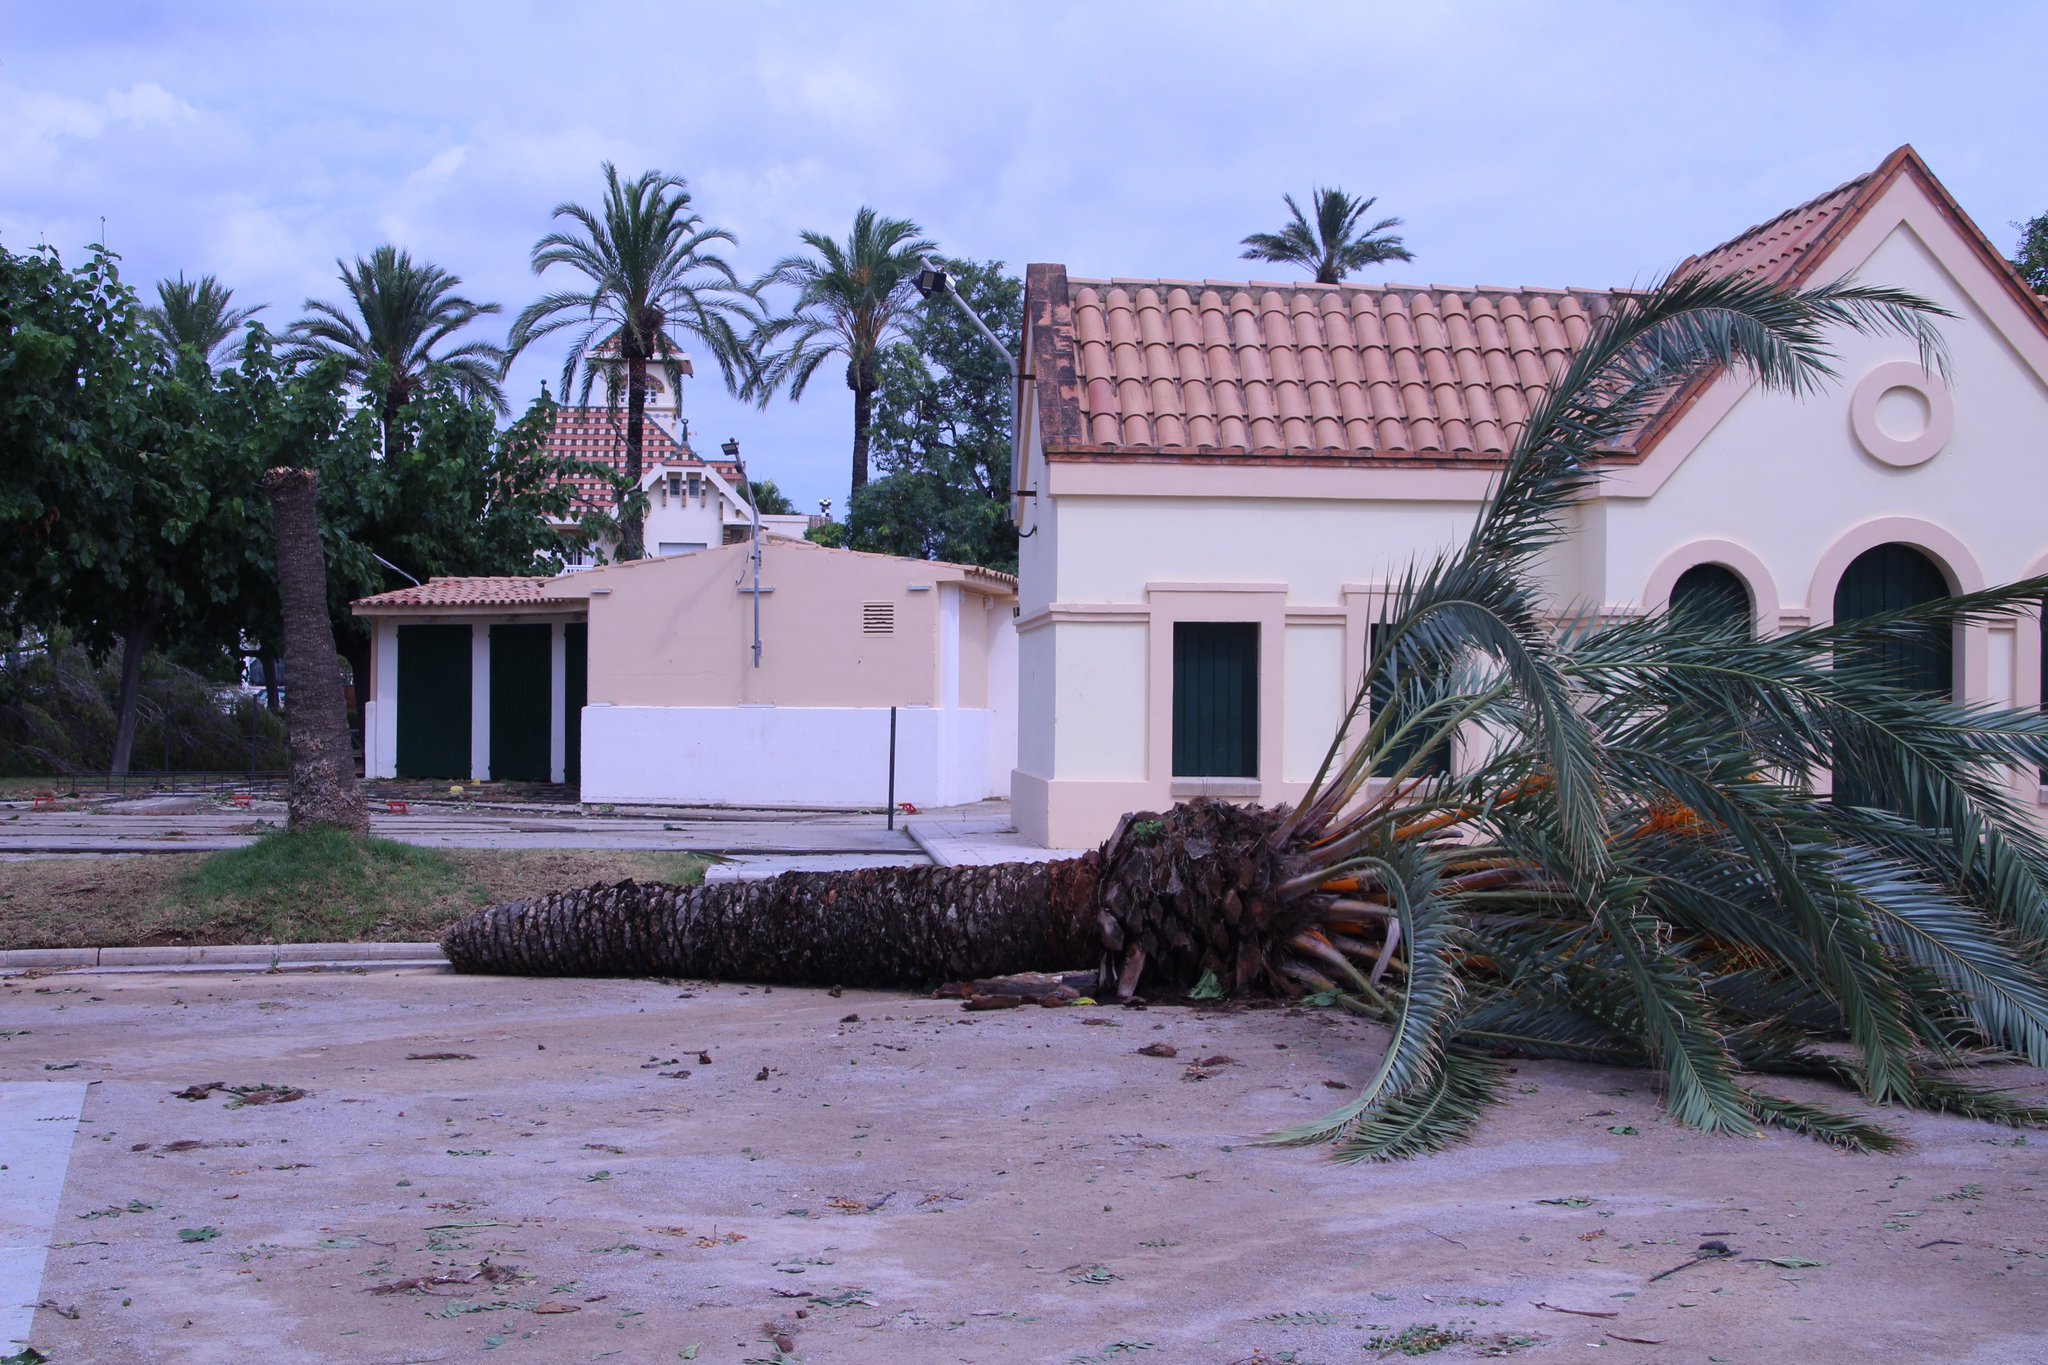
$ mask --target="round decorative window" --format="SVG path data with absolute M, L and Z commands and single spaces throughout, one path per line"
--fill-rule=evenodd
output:
M 1877 365 L 1862 377 L 1851 394 L 1851 429 L 1859 446 L 1872 457 L 1894 467 L 1912 467 L 1930 460 L 1944 448 L 1953 432 L 1954 402 L 1947 388 L 1915 362 L 1896 361 Z

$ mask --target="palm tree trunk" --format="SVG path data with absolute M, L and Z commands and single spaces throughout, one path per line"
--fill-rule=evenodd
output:
M 1103 848 L 1076 860 L 957 868 L 910 867 L 803 873 L 692 888 L 628 882 L 567 891 L 479 911 L 450 926 L 442 945 L 457 970 L 524 975 L 669 976 L 885 988 L 1040 970 L 1094 967 L 1127 998 L 1144 982 L 1163 990 L 1190 988 L 1211 972 L 1222 988 L 1260 994 L 1292 990 L 1282 968 L 1286 945 L 1317 906 L 1317 896 L 1281 901 L 1276 889 L 1293 873 L 1293 859 L 1267 847 L 1282 812 L 1200 800 L 1159 815 L 1129 816 Z
M 273 468 L 262 479 L 272 503 L 277 544 L 276 560 L 284 630 L 284 658 L 291 672 L 286 717 L 289 750 L 288 825 L 328 824 L 356 834 L 368 834 L 368 814 L 357 778 L 328 607 L 324 558 L 317 517 L 317 475 L 309 469 Z
M 622 508 L 619 519 L 621 536 L 619 557 L 623 562 L 645 557 L 644 522 L 636 496 L 643 471 L 644 429 L 647 382 L 645 358 L 630 354 L 627 359 L 627 413 L 625 477 L 631 489 L 628 495 L 632 501 Z
M 116 724 L 109 770 L 114 775 L 126 774 L 130 771 L 133 742 L 138 725 L 142 662 L 154 634 L 154 622 L 145 615 L 132 622 L 123 635 L 123 664 L 116 711 Z
M 874 386 L 863 369 L 854 388 L 854 433 L 852 453 L 852 473 L 851 490 L 856 496 L 868 481 L 872 401 Z M 852 504 L 849 499 L 849 512 Z

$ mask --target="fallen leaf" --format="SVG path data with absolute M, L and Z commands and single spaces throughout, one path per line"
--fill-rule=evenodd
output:
M 1161 1042 L 1149 1044 L 1136 1050 L 1139 1055 L 1157 1058 L 1172 1058 L 1177 1056 L 1177 1047 Z
M 580 1306 L 556 1301 L 546 1301 L 536 1306 L 532 1311 L 537 1314 L 564 1314 L 581 1312 Z
M 476 1060 L 475 1055 L 458 1052 L 429 1052 L 408 1054 L 406 1059 L 416 1061 L 437 1061 Z

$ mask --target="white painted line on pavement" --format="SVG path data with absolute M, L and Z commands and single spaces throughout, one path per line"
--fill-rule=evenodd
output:
M 0 1350 L 12 1355 L 28 1342 L 74 1138 L 88 1087 L 76 1082 L 0 1082 Z

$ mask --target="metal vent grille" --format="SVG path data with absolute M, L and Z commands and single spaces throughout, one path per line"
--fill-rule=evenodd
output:
M 895 604 L 891 602 L 869 602 L 862 605 L 862 631 L 864 635 L 893 635 L 895 627 Z

